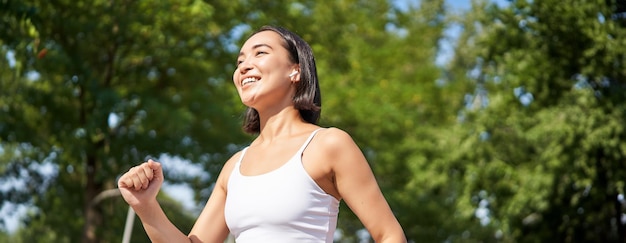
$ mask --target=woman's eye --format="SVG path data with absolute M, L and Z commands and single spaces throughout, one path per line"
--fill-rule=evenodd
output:
M 258 56 L 258 55 L 267 54 L 267 52 L 263 51 L 259 51 L 255 54 Z

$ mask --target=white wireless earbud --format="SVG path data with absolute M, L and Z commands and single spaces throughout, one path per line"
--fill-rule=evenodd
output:
M 297 74 L 298 72 L 299 71 L 294 71 L 288 76 L 291 78 Z

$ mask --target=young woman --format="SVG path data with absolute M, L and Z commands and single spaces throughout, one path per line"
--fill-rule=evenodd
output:
M 261 28 L 249 38 L 241 48 L 233 78 L 234 84 L 244 105 L 248 107 L 244 122 L 244 131 L 258 135 L 251 144 L 228 160 L 221 171 L 211 195 L 190 233 L 186 236 L 169 221 L 156 200 L 156 196 L 163 182 L 163 175 L 160 163 L 151 160 L 132 168 L 119 179 L 118 185 L 124 198 L 139 216 L 148 235 L 153 242 L 224 242 L 230 232 L 238 243 L 261 242 L 283 243 L 306 242 L 333 242 L 340 200 L 344 201 L 358 217 L 376 242 L 406 242 L 403 230 L 389 207 L 363 154 L 348 134 L 338 128 L 322 128 L 316 125 L 320 115 L 321 101 L 315 61 L 310 46 L 297 35 L 283 28 L 267 26 Z

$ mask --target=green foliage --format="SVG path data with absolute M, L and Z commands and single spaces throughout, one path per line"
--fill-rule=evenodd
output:
M 0 140 L 2 148 L 2 181 L 7 184 L 15 178 L 29 182 L 29 187 L 16 186 L 2 193 L 2 202 L 29 203 L 38 209 L 26 221 L 33 230 L 53 232 L 69 242 L 77 242 L 90 240 L 110 241 L 103 235 L 118 235 L 122 228 L 117 228 L 116 234 L 106 234 L 95 230 L 95 226 L 125 210 L 103 210 L 104 205 L 91 205 L 92 200 L 103 190 L 115 187 L 118 174 L 149 157 L 158 157 L 164 152 L 205 166 L 209 175 L 217 174 L 221 165 L 233 151 L 229 146 L 245 142 L 246 137 L 240 132 L 238 118 L 242 108 L 233 104 L 230 71 L 224 72 L 233 58 L 225 40 L 233 26 L 213 23 L 213 7 L 199 1 L 129 1 L 121 2 L 99 1 L 80 2 L 66 1 L 33 1 L 22 3 L 3 1 L 9 8 L 2 22 L 17 31 L 1 35 L 3 52 L 15 52 L 15 66 L 3 61 L 0 102 Z M 207 187 L 214 178 L 196 179 L 172 175 L 167 179 L 175 181 L 192 179 L 193 187 Z M 43 173 L 37 165 L 52 165 L 52 173 Z M 27 16 L 22 13 L 24 8 L 29 9 Z
M 467 32 L 462 36 L 456 57 L 451 66 L 451 72 L 459 75 L 472 70 L 466 78 L 477 87 L 459 125 L 460 140 L 451 160 L 452 164 L 462 164 L 463 192 L 457 205 L 459 212 L 467 218 L 472 217 L 481 201 L 488 206 L 491 226 L 500 240 L 528 242 L 545 241 L 574 242 L 624 242 L 625 228 L 621 218 L 626 207 L 619 195 L 624 195 L 626 147 L 623 125 L 625 118 L 624 52 L 626 48 L 623 10 L 619 12 L 614 1 L 547 1 L 514 1 L 506 7 L 476 2 L 464 22 Z
M 147 158 L 165 154 L 201 165 L 210 176 L 195 178 L 184 173 L 168 173 L 168 181 L 189 183 L 196 191 L 196 201 L 204 202 L 224 161 L 251 138 L 239 132 L 241 105 L 230 82 L 238 45 L 257 27 L 267 24 L 281 25 L 297 32 L 312 45 L 317 59 L 323 97 L 322 125 L 347 129 L 365 153 L 393 209 L 410 239 L 417 242 L 528 242 L 559 241 L 624 242 L 625 227 L 620 218 L 626 208 L 618 199 L 625 189 L 626 133 L 622 125 L 626 117 L 625 95 L 626 9 L 621 1 L 515 1 L 501 7 L 487 1 L 474 1 L 471 10 L 457 17 L 449 14 L 443 0 L 426 0 L 402 10 L 385 0 L 255 1 L 45 1 L 0 1 L 0 55 L 13 54 L 15 63 L 0 57 L 0 182 L 24 181 L 0 190 L 0 201 L 34 205 L 18 234 L 0 236 L 0 241 L 25 242 L 87 242 L 91 232 L 102 242 L 120 241 L 127 208 L 120 198 L 107 199 L 94 206 L 89 203 L 101 192 L 114 187 L 117 175 Z M 462 26 L 454 58 L 444 67 L 434 64 L 445 29 L 455 24 Z M 194 219 L 164 195 L 160 195 L 169 216 L 185 233 Z M 344 207 L 338 223 L 346 242 L 355 241 L 361 223 Z M 133 242 L 147 242 L 141 226 L 136 221 Z

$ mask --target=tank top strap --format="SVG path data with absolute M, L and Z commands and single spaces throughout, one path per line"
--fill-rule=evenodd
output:
M 313 138 L 317 132 L 325 128 L 319 128 L 315 130 L 314 130 L 304 143 L 299 150 L 298 149 L 297 155 L 301 155 L 310 142 Z
M 240 165 L 242 161 L 246 152 L 249 147 L 250 146 L 246 146 L 244 149 L 243 148 L 240 156 L 238 160 L 235 165 L 237 169 L 239 167 L 239 163 Z

